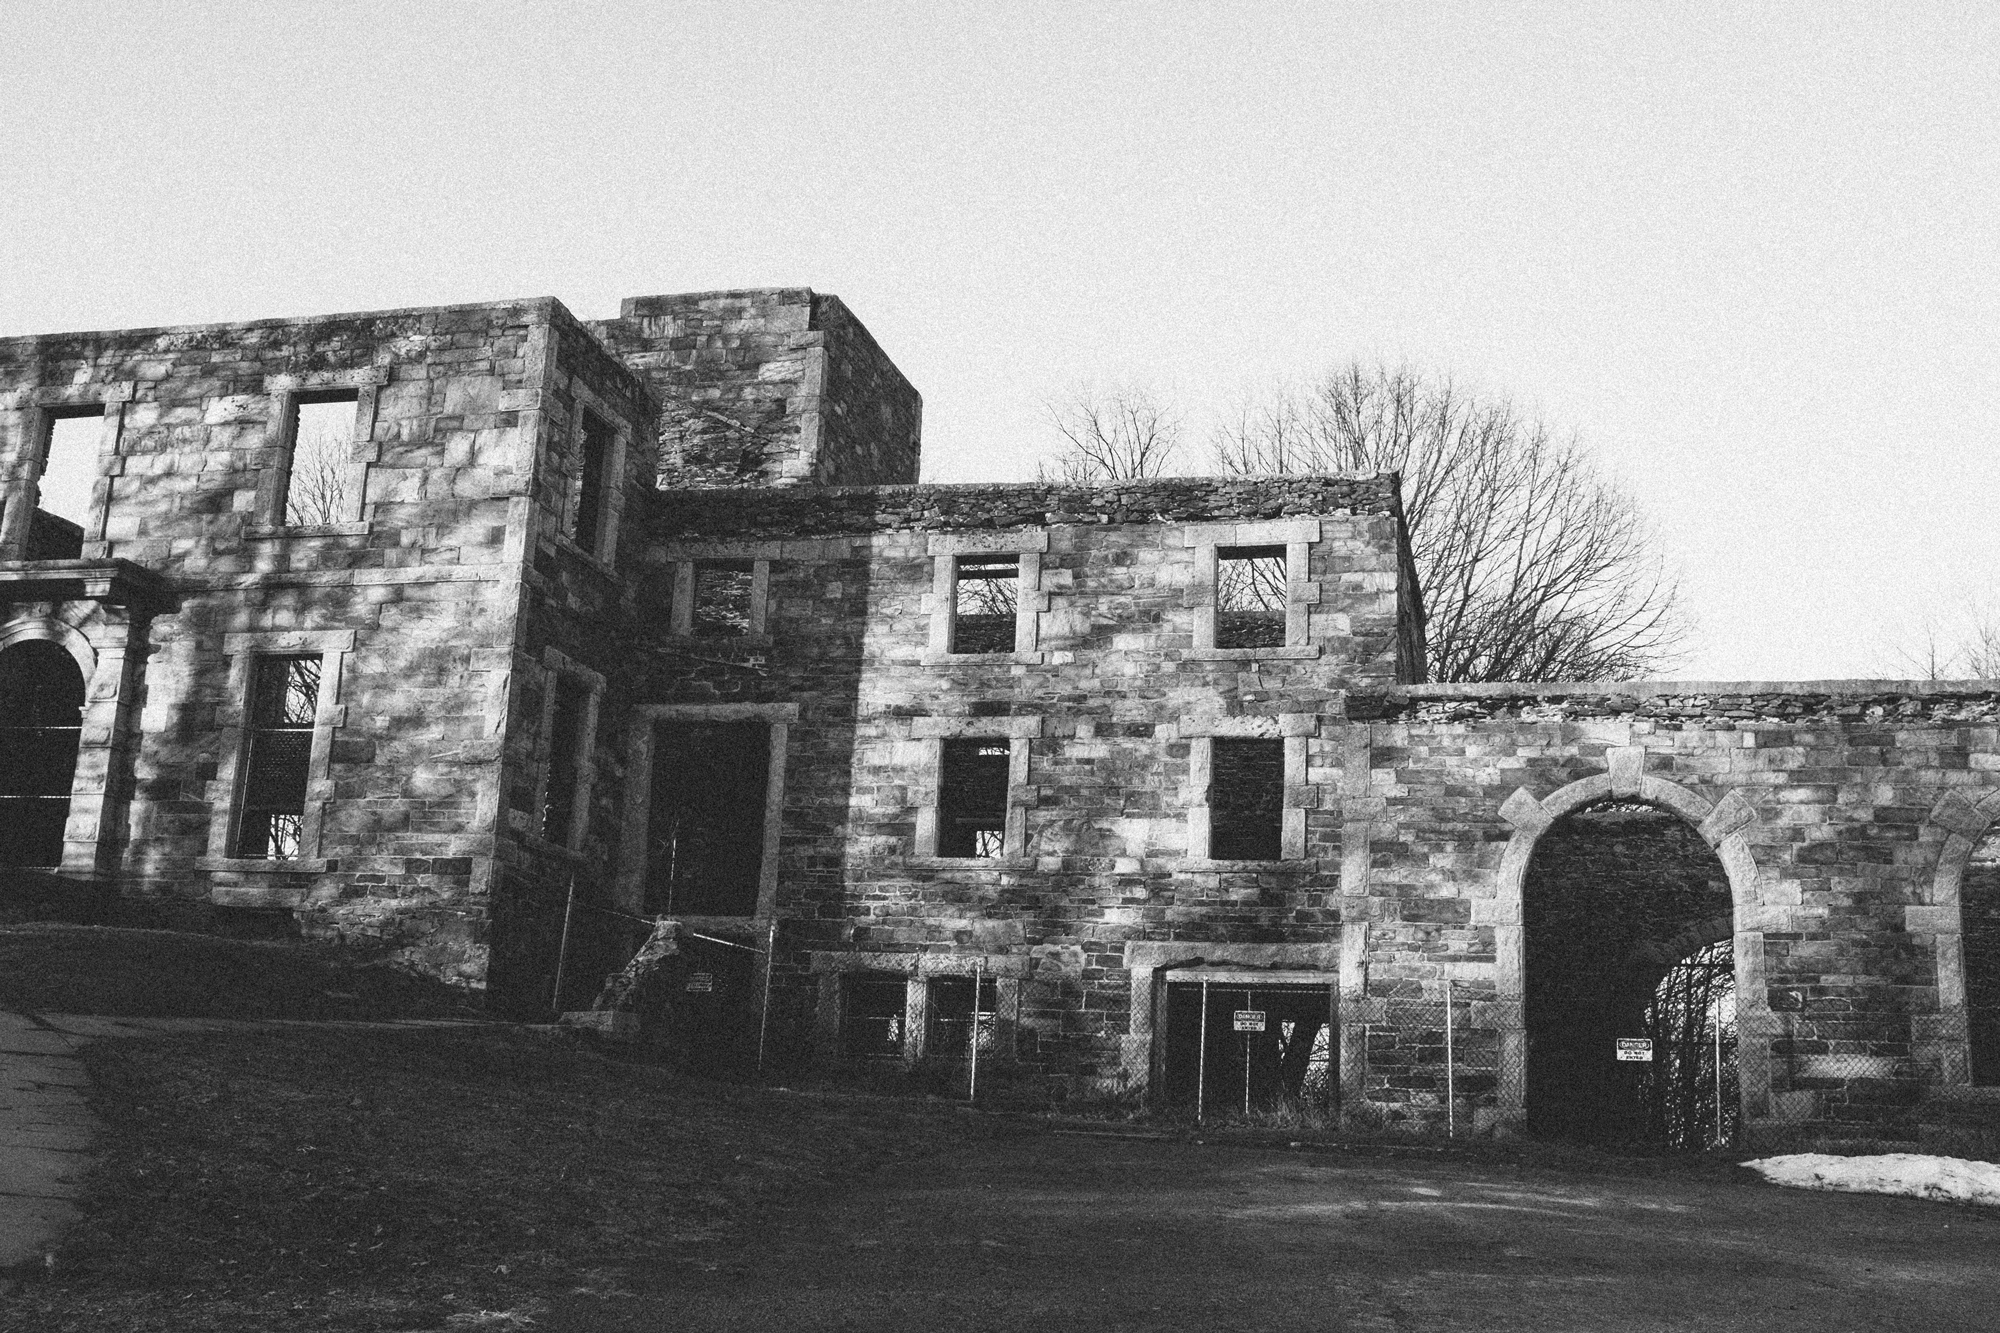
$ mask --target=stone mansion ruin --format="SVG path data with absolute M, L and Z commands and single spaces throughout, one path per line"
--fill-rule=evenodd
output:
M 838 299 L 786 288 L 632 299 L 609 321 L 580 322 L 553 300 L 0 340 L 0 859 L 132 895 L 289 913 L 305 933 L 367 942 L 524 1016 L 583 1006 L 661 916 L 685 931 L 684 1029 L 716 1051 L 925 1065 L 977 1051 L 1076 1093 L 1269 1104 L 1317 1077 L 1346 1120 L 1490 1129 L 1621 1094 L 1613 1042 L 1638 1035 L 1676 967 L 1706 957 L 1714 1000 L 1711 1112 L 1744 1134 L 1911 1141 L 1974 1125 L 2000 1078 L 2000 685 L 1872 682 L 1424 685 L 1423 614 L 1392 476 L 948 486 L 919 484 L 919 396 Z M 55 514 L 37 498 L 67 468 L 89 498 Z M 552 995 L 571 885 L 577 900 L 565 995 Z

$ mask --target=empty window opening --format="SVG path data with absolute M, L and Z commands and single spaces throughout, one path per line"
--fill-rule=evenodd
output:
M 946 740 L 942 746 L 937 855 L 944 857 L 993 858 L 1003 856 L 1010 768 L 1010 743 L 1003 740 Z
M 2000 832 L 1989 833 L 1976 848 L 1962 876 L 1960 896 L 1962 954 L 1972 1082 L 1980 1086 L 2000 1086 Z
M 285 526 L 319 526 L 345 521 L 353 478 L 351 466 L 358 391 L 350 389 L 304 392 L 293 399 L 289 427 L 291 453 L 282 520 Z
M 954 1059 L 969 1059 L 975 1034 L 980 1052 L 991 1052 L 995 1047 L 995 1024 L 998 1008 L 996 979 L 989 977 L 977 979 L 977 1002 L 975 1006 L 975 978 L 970 976 L 932 976 L 928 982 L 927 993 L 928 1028 L 924 1049 L 926 1056 Z
M 597 555 L 604 527 L 608 477 L 613 433 L 609 425 L 593 414 L 586 412 L 583 416 L 577 507 L 573 522 L 573 539 L 585 550 Z
M 1210 858 L 1224 860 L 1276 860 L 1282 857 L 1284 774 L 1284 742 L 1278 739 L 1217 739 L 1212 742 L 1211 776 L 1208 797 L 1210 816 Z
M 85 682 L 76 660 L 58 643 L 31 639 L 0 652 L 0 865 L 49 868 L 61 864 L 80 735 L 80 718 L 85 699 Z
M 854 1057 L 901 1056 L 905 1050 L 907 981 L 901 976 L 856 975 L 844 979 L 841 1023 L 841 1048 L 844 1055 Z
M 1691 1084 L 1713 1077 L 1713 1005 L 1733 988 L 1726 943 L 1732 930 L 1732 898 L 1725 868 L 1694 827 L 1671 813 L 1636 803 L 1607 803 L 1566 814 L 1538 838 L 1523 886 L 1527 1060 L 1525 1072 L 1527 1121 L 1536 1134 L 1587 1141 L 1699 1149 L 1712 1143 L 1714 1100 L 1695 1101 Z M 1619 1040 L 1654 1038 L 1654 1061 L 1672 1072 L 1655 1076 L 1642 1060 L 1619 1060 Z M 1724 1010 L 1724 1098 L 1734 1098 L 1733 998 Z M 1699 1040 L 1710 1043 L 1707 1065 L 1661 1053 L 1660 1040 L 1684 1049 Z M 1677 1103 L 1666 1093 L 1678 1080 L 1689 1097 Z M 1724 1130 L 1734 1133 L 1734 1107 L 1725 1107 Z M 1708 1125 L 1709 1137 L 1698 1134 L 1694 1119 Z
M 1653 1060 L 1638 1063 L 1639 1094 L 1648 1116 L 1648 1137 L 1655 1143 L 1676 1149 L 1697 1151 L 1734 1142 L 1739 1109 L 1736 1064 L 1735 992 L 1733 942 L 1723 939 L 1701 947 L 1673 963 L 1655 986 L 1644 1020 Z
M 582 679 L 560 674 L 555 677 L 555 699 L 551 717 L 547 781 L 544 796 L 541 830 L 542 838 L 567 847 L 575 827 L 577 800 L 587 739 L 586 728 L 590 688 Z
M 696 562 L 693 580 L 692 632 L 699 637 L 716 638 L 744 636 L 750 633 L 754 562 L 749 560 L 709 560 Z
M 1208 1116 L 1247 1112 L 1324 1112 L 1332 1108 L 1338 1094 L 1334 1034 L 1336 996 L 1334 985 L 1292 984 L 1247 987 L 1239 982 L 1209 985 L 1205 1034 L 1202 1014 L 1204 987 L 1197 982 L 1174 982 L 1167 987 L 1162 1083 L 1166 1103 L 1194 1109 L 1198 1101 Z
M 747 719 L 726 721 L 664 721 L 655 730 L 652 765 L 646 913 L 656 915 L 753 916 L 757 910 L 762 880 L 771 730 L 765 720 Z
M 54 409 L 50 413 L 48 436 L 40 475 L 38 510 L 60 521 L 62 530 L 73 525 L 76 550 L 69 558 L 80 555 L 81 534 L 92 508 L 94 487 L 99 475 L 99 456 L 104 430 L 104 409 L 100 404 L 80 407 Z
M 1218 547 L 1215 647 L 1230 649 L 1284 647 L 1286 640 L 1286 599 L 1287 565 L 1286 548 L 1282 546 Z
M 955 558 L 953 637 L 951 651 L 959 653 L 1002 653 L 1015 651 L 1018 612 L 1020 559 L 1017 554 L 960 556 Z
M 238 857 L 281 860 L 298 859 L 302 854 L 303 823 L 310 759 L 321 679 L 320 656 L 260 657 L 254 664 L 247 742 L 248 748 L 235 852 Z

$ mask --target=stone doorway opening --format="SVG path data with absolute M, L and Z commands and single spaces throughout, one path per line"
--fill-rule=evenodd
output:
M 46 640 L 27 640 L 0 651 L 0 866 L 50 868 L 62 864 L 65 831 L 77 761 L 86 684 L 75 658 L 61 645 Z
M 1209 1117 L 1282 1113 L 1308 1115 L 1333 1113 L 1337 1091 L 1336 987 L 1330 982 L 1266 981 L 1234 973 L 1202 980 L 1197 969 L 1165 987 L 1165 1014 L 1161 1088 L 1165 1104 Z
M 1724 1103 L 1720 1129 L 1732 1137 L 1738 1126 L 1731 888 L 1721 861 L 1694 827 L 1670 812 L 1633 801 L 1605 801 L 1576 810 L 1555 821 L 1536 843 L 1523 888 L 1527 1036 L 1526 1109 L 1528 1128 L 1538 1136 L 1697 1151 L 1715 1143 L 1718 1083 Z

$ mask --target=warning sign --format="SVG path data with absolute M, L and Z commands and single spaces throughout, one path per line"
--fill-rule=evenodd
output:
M 1266 1011 L 1250 1010 L 1234 1011 L 1234 1030 L 1240 1032 L 1262 1032 L 1266 1030 Z
M 1623 1062 L 1651 1062 L 1653 1058 L 1653 1046 L 1650 1038 L 1617 1038 L 1616 1043 L 1616 1060 Z
M 684 989 L 688 992 L 707 993 L 714 991 L 714 981 L 713 974 L 707 973 L 690 973 L 687 978 Z

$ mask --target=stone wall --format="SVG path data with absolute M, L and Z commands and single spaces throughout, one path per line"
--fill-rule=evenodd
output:
M 904 484 L 918 479 L 922 399 L 839 299 L 799 288 L 737 290 L 628 298 L 617 318 L 589 326 L 654 392 L 662 407 L 660 483 L 668 488 Z
M 4 633 L 82 640 L 95 660 L 85 761 L 73 804 L 66 871 L 114 880 L 129 891 L 195 896 L 222 905 L 290 906 L 312 931 L 378 944 L 437 974 L 475 983 L 483 979 L 500 775 L 537 443 L 551 428 L 543 404 L 558 349 L 569 343 L 605 354 L 553 301 L 0 340 L 0 464 L 12 513 L 30 504 L 33 442 L 46 410 L 101 403 L 107 412 L 94 521 L 73 578 L 49 563 L 8 566 L 16 597 Z M 304 856 L 285 863 L 237 858 L 230 847 L 251 658 L 261 653 L 322 653 L 330 681 L 320 694 Z M 353 391 L 357 419 L 340 522 L 287 528 L 273 508 L 288 395 L 323 390 Z M 623 402 L 644 400 L 634 383 Z

